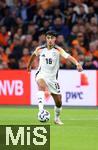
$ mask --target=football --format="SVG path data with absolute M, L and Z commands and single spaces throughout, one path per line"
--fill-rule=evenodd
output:
M 38 120 L 41 122 L 45 122 L 49 121 L 50 117 L 50 113 L 46 110 L 45 109 L 40 112 L 38 112 Z

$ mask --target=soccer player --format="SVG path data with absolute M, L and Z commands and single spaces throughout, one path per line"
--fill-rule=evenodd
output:
M 29 60 L 27 68 L 28 72 L 30 72 L 33 61 L 36 56 L 39 56 L 39 66 L 35 76 L 38 87 L 38 91 L 37 95 L 38 97 L 38 101 L 39 111 L 42 111 L 44 108 L 44 94 L 47 87 L 49 91 L 54 100 L 55 104 L 54 111 L 55 114 L 54 119 L 54 123 L 60 125 L 64 124 L 63 123 L 60 119 L 60 114 L 62 106 L 62 102 L 61 98 L 60 87 L 57 79 L 58 75 L 59 66 L 60 56 L 64 57 L 64 58 L 69 60 L 76 65 L 78 71 L 80 72 L 83 70 L 82 66 L 78 63 L 76 59 L 74 58 L 63 49 L 57 45 L 56 44 L 56 39 L 57 35 L 55 31 L 48 31 L 46 34 L 46 44 L 38 47 L 35 50 L 32 54 Z

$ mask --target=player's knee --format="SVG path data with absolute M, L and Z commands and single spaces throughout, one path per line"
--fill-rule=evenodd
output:
M 37 86 L 39 87 L 39 90 L 44 91 L 45 91 L 45 87 L 46 86 L 42 85 Z
M 44 83 L 40 82 L 38 82 L 38 86 L 39 90 L 45 91 L 46 87 Z
M 59 101 L 57 101 L 56 105 L 59 109 L 62 105 L 62 101 L 60 99 Z

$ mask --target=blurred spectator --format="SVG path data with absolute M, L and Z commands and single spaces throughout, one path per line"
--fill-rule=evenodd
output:
M 96 0 L 93 1 L 93 6 L 95 11 L 97 14 L 98 16 L 98 1 Z
M 73 26 L 75 23 L 76 23 L 78 15 L 77 14 L 73 9 L 73 6 L 71 4 L 69 7 L 64 10 L 65 17 L 65 21 L 67 25 L 68 25 L 71 30 Z
M 32 49 L 32 35 L 28 34 L 29 35 L 26 35 L 25 43 L 25 47 L 29 48 L 29 50 Z
M 23 21 L 20 17 L 16 17 L 16 21 L 17 27 L 23 27 L 24 23 Z
M 64 36 L 62 35 L 58 35 L 57 40 L 57 44 L 62 47 L 62 48 L 67 49 L 68 46 L 67 45 L 65 42 Z
M 29 52 L 31 52 L 35 50 L 37 46 L 38 48 L 39 44 L 37 40 L 33 40 L 32 43 L 32 51 Z
M 43 24 L 39 31 L 41 32 L 39 33 L 46 33 L 47 31 L 52 29 L 52 28 L 48 19 L 45 19 L 43 22 Z
M 59 8 L 57 8 L 54 10 L 53 19 L 54 19 L 58 17 L 61 17 L 64 22 L 65 16 L 64 15 Z
M 11 58 L 14 58 L 16 61 L 17 63 L 18 61 L 22 56 L 23 46 L 21 44 L 20 37 L 16 35 L 15 37 L 14 35 L 14 43 L 11 55 Z
M 30 0 L 30 4 L 32 5 L 36 5 L 37 1 L 38 0 Z
M 94 17 L 92 17 L 90 21 L 90 33 L 91 31 L 90 41 L 93 41 L 98 39 L 98 22 L 96 18 Z
M 24 48 L 23 50 L 23 54 L 20 60 L 19 61 L 19 68 L 22 69 L 26 69 L 27 68 L 27 64 L 30 57 L 29 49 L 28 48 Z
M 98 69 L 94 64 L 92 61 L 92 57 L 87 56 L 87 58 L 86 56 L 84 61 L 83 68 L 85 69 Z
M 4 62 L 8 62 L 8 57 L 4 51 L 5 50 L 1 47 L 0 46 L 0 51 L 1 61 Z
M 28 25 L 26 34 L 32 35 L 32 39 L 35 40 L 37 40 L 39 35 L 40 34 L 36 31 L 38 31 L 37 26 L 36 24 L 29 23 Z
M 74 8 L 74 12 L 75 10 L 77 14 L 81 14 L 81 7 L 83 11 L 88 14 L 88 7 L 84 2 L 83 4 L 82 0 L 76 0 L 74 1 L 73 1 L 76 6 Z
M 39 40 L 39 45 L 42 45 L 46 43 L 46 39 L 45 34 L 41 34 L 39 37 L 38 42 Z
M 72 41 L 76 39 L 77 35 L 77 34 L 79 31 L 79 27 L 76 25 L 75 24 L 72 28 L 70 35 L 67 37 L 67 42 L 70 47 L 72 45 Z
M 8 32 L 7 31 L 6 27 L 2 25 L 0 28 L 0 45 L 4 47 L 7 47 L 8 46 L 8 42 L 10 37 L 8 36 L 10 36 Z
M 39 8 L 33 19 L 33 21 L 36 25 L 37 24 L 38 27 L 42 27 L 43 23 L 44 20 L 49 18 L 45 15 L 45 10 L 44 10 L 41 8 Z
M 79 63 L 83 66 L 85 59 L 85 55 L 82 54 L 84 53 L 82 53 L 78 55 L 78 59 Z
M 16 33 L 17 36 L 21 37 L 23 35 L 23 31 L 22 27 L 18 27 L 20 28 L 17 28 Z
M 34 6 L 36 5 L 31 5 L 32 3 L 30 5 L 30 1 L 28 0 L 21 0 L 21 4 L 18 11 L 19 11 L 19 17 L 21 17 L 21 19 L 25 22 L 23 23 L 28 23 L 28 21 L 32 20 L 34 16 L 36 7 Z
M 78 32 L 80 33 L 77 33 L 77 38 L 76 39 L 72 41 L 73 49 L 73 54 L 75 50 L 76 52 L 77 50 L 77 55 L 80 53 L 83 53 L 83 55 L 86 55 L 87 51 L 86 47 L 85 49 L 86 46 L 85 45 L 84 34 L 82 32 Z M 78 57 L 79 56 L 74 56 L 74 57 Z
M 9 55 L 9 59 L 8 66 L 9 69 L 19 69 L 18 63 L 16 61 L 14 57 L 13 59 L 13 55 Z
M 12 29 L 10 28 L 16 26 L 16 19 L 15 21 L 16 15 L 16 11 L 14 10 L 15 11 L 11 11 L 9 7 L 7 5 L 3 10 L 3 17 L 0 22 L 2 25 L 6 26 L 7 30 L 8 30 Z
M 13 0 L 5 0 L 7 6 L 13 6 L 14 4 Z
M 93 6 L 90 6 L 89 8 L 89 12 L 87 17 L 88 19 L 88 21 L 90 21 L 92 17 L 97 18 L 98 20 L 97 15 L 98 14 L 96 14 Z
M 61 17 L 57 17 L 57 19 L 56 17 L 53 23 L 53 30 L 54 30 L 59 34 L 63 35 L 65 39 L 67 38 L 70 32 L 68 26 L 64 24 L 64 23 Z
M 47 9 L 51 6 L 52 2 L 52 0 L 43 0 L 45 1 L 41 0 L 37 0 L 38 6 L 39 7 L 41 7 L 43 9 Z
M 98 61 L 98 40 L 95 41 L 90 43 L 90 50 L 92 54 L 93 58 L 93 60 Z

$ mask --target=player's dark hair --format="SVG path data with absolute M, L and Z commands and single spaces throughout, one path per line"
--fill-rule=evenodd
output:
M 56 31 L 52 30 L 48 31 L 47 31 L 45 35 L 47 36 L 48 35 L 57 37 L 57 35 Z

